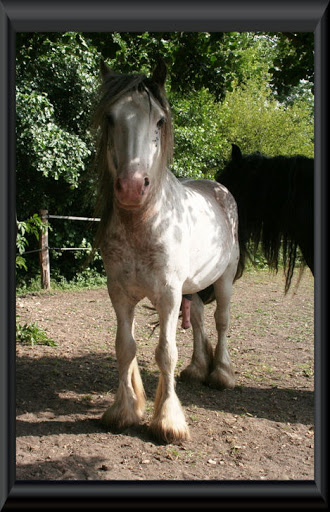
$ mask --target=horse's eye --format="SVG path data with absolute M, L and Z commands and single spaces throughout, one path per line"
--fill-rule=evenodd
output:
M 157 128 L 161 128 L 165 123 L 166 120 L 165 117 L 162 117 L 157 123 Z

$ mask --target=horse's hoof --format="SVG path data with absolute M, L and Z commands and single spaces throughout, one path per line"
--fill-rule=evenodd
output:
M 209 375 L 207 379 L 207 383 L 210 387 L 215 388 L 220 390 L 229 389 L 233 389 L 235 386 L 235 380 L 234 373 L 231 367 L 225 367 L 221 366 L 220 368 L 215 368 Z
M 171 444 L 175 444 L 190 440 L 190 435 L 188 427 L 186 426 L 180 429 L 175 427 L 169 428 L 161 424 L 157 423 L 152 423 L 150 426 L 150 430 L 152 437 L 156 440 L 161 443 Z
M 191 439 L 190 437 L 189 431 L 181 405 L 176 395 L 172 396 L 166 399 L 162 404 L 158 403 L 156 397 L 155 408 L 155 413 L 150 425 L 150 431 L 154 438 L 161 442 L 170 443 L 177 443 Z
M 208 374 L 207 369 L 198 367 L 194 365 L 189 365 L 188 367 L 183 370 L 180 374 L 179 379 L 186 382 L 205 382 L 206 379 Z
M 130 411 L 129 414 L 124 414 L 122 410 L 115 404 L 114 404 L 105 411 L 101 419 L 101 423 L 104 428 L 109 429 L 116 431 L 121 431 L 128 427 L 133 426 L 139 424 L 141 419 L 141 415 L 137 414 L 133 411 Z

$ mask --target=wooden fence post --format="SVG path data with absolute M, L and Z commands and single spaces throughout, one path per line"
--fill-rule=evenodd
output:
M 41 230 L 40 237 L 40 250 L 39 254 L 41 273 L 41 285 L 43 289 L 50 289 L 50 265 L 48 243 L 48 228 L 47 225 L 45 229 Z M 40 217 L 43 223 L 47 224 L 48 214 L 48 210 L 40 210 Z

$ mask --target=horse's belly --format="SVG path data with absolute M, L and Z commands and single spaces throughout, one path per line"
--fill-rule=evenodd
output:
M 230 259 L 230 252 L 225 252 L 222 257 L 214 258 L 209 257 L 208 261 L 199 260 L 197 259 L 191 263 L 189 275 L 183 284 L 183 294 L 195 293 L 203 289 L 212 284 L 223 274 L 227 267 Z
M 232 257 L 235 244 L 235 233 L 232 225 L 223 218 L 216 222 L 209 211 L 203 210 L 197 217 L 192 228 L 189 249 L 189 271 L 183 285 L 183 293 L 193 293 L 205 288 L 216 281 L 223 273 L 226 269 Z

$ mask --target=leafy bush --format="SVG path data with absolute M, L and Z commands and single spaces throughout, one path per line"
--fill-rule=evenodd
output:
M 27 271 L 26 261 L 24 255 L 26 248 L 29 244 L 29 241 L 26 235 L 31 234 L 35 239 L 39 240 L 40 232 L 45 230 L 47 225 L 41 221 L 40 217 L 36 214 L 35 214 L 25 221 L 17 221 L 17 227 L 16 246 L 18 251 L 18 255 L 16 257 L 16 268 L 23 268 Z
M 42 328 L 38 327 L 37 323 L 33 321 L 33 323 L 21 325 L 20 323 L 16 323 L 16 338 L 17 342 L 33 346 L 39 344 L 37 345 L 57 346 L 56 342 L 50 338 L 49 338 L 47 334 Z

